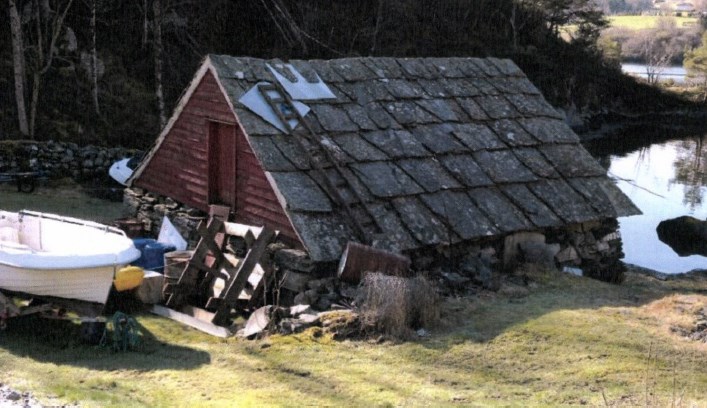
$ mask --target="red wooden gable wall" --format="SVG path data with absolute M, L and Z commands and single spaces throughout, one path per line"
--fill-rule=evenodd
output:
M 207 72 L 187 101 L 178 117 L 140 175 L 134 180 L 133 185 L 174 199 L 189 206 L 207 211 L 210 204 L 226 204 L 235 210 L 236 221 L 257 225 L 265 224 L 280 231 L 288 238 L 298 240 L 293 228 L 278 200 L 236 119 L 211 72 Z M 222 190 L 236 188 L 233 192 Z

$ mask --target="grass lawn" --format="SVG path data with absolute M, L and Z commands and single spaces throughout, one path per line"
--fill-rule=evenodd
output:
M 217 339 L 165 319 L 146 314 L 136 316 L 146 332 L 145 343 L 140 351 L 117 353 L 105 348 L 82 345 L 77 340 L 79 327 L 76 323 L 27 318 L 14 320 L 0 336 L 0 381 L 18 390 L 30 390 L 50 404 L 77 402 L 84 406 L 391 406 L 546 405 L 679 406 L 707 406 L 707 344 L 682 338 L 670 328 L 693 326 L 697 310 L 707 307 L 707 275 L 664 282 L 632 272 L 624 285 L 613 285 L 559 273 L 534 272 L 529 291 L 482 292 L 469 298 L 446 299 L 442 305 L 442 324 L 429 329 L 431 336 L 407 342 L 335 341 L 318 327 L 294 336 L 274 336 L 264 340 Z
M 123 207 L 121 202 L 113 202 L 96 198 L 88 195 L 77 185 L 70 181 L 62 180 L 45 183 L 38 186 L 32 194 L 19 193 L 13 184 L 0 184 L 0 210 L 11 211 L 18 211 L 23 209 L 75 217 L 105 223 L 109 223 L 114 220 L 122 217 Z
M 611 27 L 622 27 L 636 30 L 643 29 L 652 28 L 656 26 L 659 19 L 668 17 L 657 16 L 608 16 Z M 682 28 L 689 28 L 699 24 L 699 19 L 696 17 L 669 17 L 676 20 L 677 27 Z

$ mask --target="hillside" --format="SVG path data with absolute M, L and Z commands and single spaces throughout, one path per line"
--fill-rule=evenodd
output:
M 621 76 L 618 67 L 603 62 L 593 42 L 602 23 L 600 16 L 584 5 L 574 9 L 557 9 L 552 0 L 541 0 L 521 6 L 510 0 L 449 0 L 405 2 L 401 0 L 352 2 L 269 0 L 259 2 L 147 0 L 138 4 L 129 0 L 75 2 L 68 0 L 42 3 L 47 7 L 33 10 L 34 1 L 11 0 L 17 7 L 24 39 L 25 81 L 25 101 L 31 135 L 23 135 L 18 126 L 11 24 L 0 24 L 0 139 L 30 137 L 143 148 L 151 144 L 160 126 L 160 116 L 167 116 L 205 54 L 212 53 L 286 59 L 295 58 L 338 58 L 348 56 L 494 56 L 514 59 L 554 105 L 582 118 L 610 110 L 639 111 L 677 107 L 683 104 L 679 99 Z M 560 39 L 558 28 L 568 23 L 582 28 L 570 43 Z M 0 3 L 3 19 L 13 16 L 7 2 Z

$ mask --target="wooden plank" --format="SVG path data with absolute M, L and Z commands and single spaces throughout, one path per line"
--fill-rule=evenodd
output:
M 257 227 L 249 225 L 231 222 L 225 222 L 224 227 L 225 233 L 232 236 L 245 237 L 248 232 L 252 233 L 254 238 L 258 237 L 262 231 L 263 227 Z
M 216 337 L 226 338 L 234 335 L 231 331 L 223 327 L 217 326 L 207 321 L 202 320 L 196 317 L 159 305 L 154 305 L 151 312 L 157 315 L 171 319 Z
M 222 296 L 223 302 L 218 308 L 212 322 L 218 325 L 223 325 L 228 323 L 229 313 L 231 307 L 237 300 L 255 266 L 259 263 L 260 259 L 265 252 L 267 246 L 276 234 L 271 228 L 264 227 L 260 235 L 252 247 L 248 252 L 242 262 L 240 262 L 235 273 L 228 283 Z

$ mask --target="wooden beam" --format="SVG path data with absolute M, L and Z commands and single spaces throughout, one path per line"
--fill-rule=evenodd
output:
M 266 250 L 267 246 L 275 235 L 275 231 L 265 226 L 253 246 L 248 252 L 243 260 L 238 266 L 235 275 L 231 277 L 224 292 L 221 297 L 223 300 L 217 309 L 213 321 L 214 324 L 221 325 L 227 324 L 230 310 L 237 300 L 239 295 L 247 282 L 248 278 Z
M 234 334 L 226 328 L 218 326 L 186 313 L 184 313 L 159 305 L 154 305 L 150 312 L 176 321 L 201 331 L 217 337 L 226 338 Z

